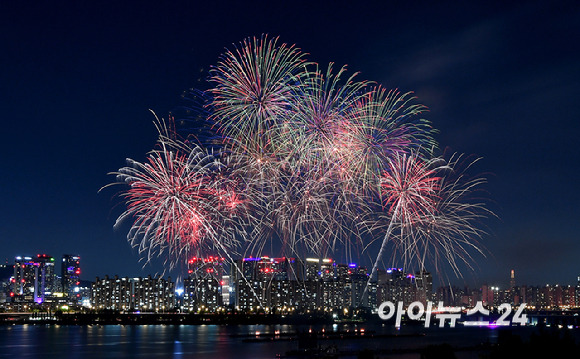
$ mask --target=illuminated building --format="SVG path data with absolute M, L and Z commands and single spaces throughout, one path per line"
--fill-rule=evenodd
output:
M 92 287 L 92 304 L 95 309 L 100 309 L 125 311 L 133 309 L 133 282 L 128 278 L 120 278 L 117 276 L 111 279 L 106 275 L 102 280 L 98 276 Z
M 222 278 L 221 284 L 222 302 L 224 306 L 228 306 L 231 304 L 230 299 L 231 291 L 232 293 L 231 279 L 229 275 L 223 275 Z
M 188 261 L 188 275 L 191 277 L 204 277 L 211 276 L 219 280 L 220 280 L 224 273 L 223 263 L 224 261 L 224 257 L 210 256 L 206 258 L 202 258 L 194 257 Z
M 175 306 L 175 284 L 171 280 L 171 278 L 166 279 L 159 277 L 154 278 L 150 275 L 145 278 L 133 278 L 133 294 L 134 308 L 137 310 L 152 312 L 160 312 L 173 310 Z
M 220 291 L 220 281 L 212 277 L 189 277 L 184 280 L 184 290 L 183 309 L 187 311 L 200 311 L 200 310 L 213 312 L 219 307 L 220 307 L 222 303 Z
M 403 292 L 408 285 L 405 274 L 401 268 L 390 268 L 385 271 L 379 270 L 378 272 L 377 293 L 378 301 L 381 303 L 386 301 L 390 301 L 394 303 L 401 301 L 403 301 Z
M 491 287 L 483 286 L 481 289 L 473 290 L 467 287 L 460 287 L 449 285 L 438 288 L 432 300 L 436 303 L 443 302 L 443 306 L 456 307 L 462 307 L 473 308 L 478 301 L 482 301 L 483 307 L 490 307 L 494 305 L 488 303 L 493 303 L 497 300 L 495 298 L 498 292 L 498 287 Z M 419 292 L 418 295 L 422 295 Z
M 325 279 L 334 279 L 335 275 L 335 264 L 332 259 L 325 258 L 321 260 L 320 266 L 319 277 L 324 280 Z
M 315 310 L 323 305 L 322 300 L 323 300 L 322 291 L 322 281 L 318 280 L 308 280 L 301 282 L 296 280 L 291 287 L 293 295 L 293 302 L 294 306 L 299 310 Z
M 305 264 L 301 259 L 297 258 L 289 258 L 288 261 L 287 273 L 289 281 L 304 281 L 306 277 L 305 268 Z
M 433 288 L 433 278 L 431 274 L 425 270 L 421 272 L 417 272 L 415 276 L 416 291 L 415 300 L 421 302 L 425 304 L 429 301 L 433 300 L 432 296 Z
M 44 302 L 47 298 L 51 297 L 55 290 L 56 277 L 55 274 L 55 259 L 52 257 L 45 254 L 40 254 L 36 256 L 36 261 L 38 264 L 38 278 L 39 292 L 37 296 L 37 302 Z
M 240 310 L 277 309 L 292 308 L 299 311 L 328 311 L 334 308 L 369 307 L 376 307 L 376 284 L 372 283 L 367 286 L 368 276 L 366 268 L 353 263 L 346 265 L 335 263 L 332 259 L 308 258 L 303 262 L 290 258 L 252 257 L 234 261 L 231 272 L 235 295 L 235 307 Z
M 189 277 L 184 280 L 184 293 L 183 306 L 186 311 L 207 311 L 212 312 L 223 305 L 222 298 L 222 290 L 224 271 L 223 264 L 224 258 L 211 256 L 206 258 L 200 258 L 194 257 L 188 261 L 188 271 Z
M 262 258 L 253 258 L 251 257 L 232 261 L 231 276 L 234 287 L 233 293 L 235 307 L 241 310 L 250 310 L 257 309 L 263 305 L 263 292 L 262 281 L 258 279 L 258 263 Z
M 369 307 L 369 303 L 376 303 L 376 284 L 372 283 L 369 284 L 369 277 L 367 273 L 366 267 L 357 265 L 356 263 L 349 263 L 348 280 L 350 282 L 351 294 L 350 307 L 356 308 L 359 307 Z M 365 288 L 367 292 L 365 293 Z
M 377 292 L 376 303 L 381 303 L 386 301 L 397 302 L 401 301 L 406 306 L 416 301 L 424 303 L 433 300 L 433 279 L 431 274 L 426 271 L 418 272 L 414 274 L 405 273 L 402 268 L 390 268 L 386 270 L 378 270 L 377 277 Z M 448 297 L 450 293 L 442 291 L 439 295 L 445 301 L 450 300 Z M 368 306 L 373 307 L 377 305 L 371 302 Z M 373 299 L 370 296 L 369 300 Z
M 491 287 L 486 284 L 481 287 L 481 294 L 483 305 L 487 307 L 495 305 L 494 304 L 494 295 L 492 287 Z
M 562 287 L 562 307 L 567 308 L 575 308 L 577 307 L 576 300 L 576 288 L 573 286 L 568 285 Z
M 289 261 L 285 257 L 281 258 L 262 257 L 260 260 L 256 261 L 256 274 L 259 279 L 268 281 L 273 280 L 289 280 L 288 270 L 289 266 Z
M 313 280 L 321 278 L 330 278 L 334 277 L 334 264 L 332 259 L 326 258 L 322 259 L 318 258 L 306 258 L 305 267 L 306 280 Z
M 55 277 L 54 270 L 54 258 L 44 254 L 39 254 L 36 258 L 19 256 L 15 258 L 14 273 L 12 280 L 12 295 L 18 300 L 26 302 L 32 302 L 41 303 L 53 293 Z
M 347 280 L 351 271 L 351 270 L 347 264 L 335 264 L 334 268 L 335 272 L 335 279 L 338 279 Z
M 94 309 L 107 310 L 130 311 L 136 310 L 147 312 L 159 312 L 173 310 L 175 305 L 175 286 L 171 279 L 165 279 L 160 277 L 132 278 L 125 277 L 121 278 L 117 276 L 111 279 L 107 275 L 102 279 L 97 277 L 92 286 L 92 305 Z
M 78 292 L 75 288 L 75 293 L 77 294 L 76 299 L 77 297 L 77 303 L 84 307 L 90 308 L 91 306 L 92 288 L 92 282 L 91 282 L 87 280 L 81 280 L 79 285 L 78 288 Z
M 304 278 L 304 270 L 301 262 L 293 258 L 272 258 L 265 256 L 256 258 L 251 257 L 233 261 L 231 268 L 231 282 L 233 286 L 232 294 L 233 298 L 232 302 L 239 310 L 265 310 L 266 308 L 291 307 L 297 302 L 295 295 L 290 294 L 296 291 L 302 291 L 296 283 Z
M 13 293 L 10 279 L 13 274 L 14 270 L 13 265 L 4 264 L 0 264 L 0 304 L 6 303 L 6 302 L 11 300 L 10 292 L 14 295 Z
M 272 308 L 276 308 L 279 310 L 285 307 L 287 308 L 295 306 L 292 295 L 292 285 L 297 281 L 283 280 L 273 280 L 269 286 L 270 290 L 269 297 L 268 306 Z
M 322 284 L 322 302 L 324 307 L 330 309 L 337 308 L 341 308 L 348 307 L 348 301 L 345 300 L 345 282 L 337 280 L 325 280 Z
M 80 298 L 79 291 L 81 269 L 80 268 L 80 257 L 76 255 L 65 254 L 62 258 L 61 269 L 61 276 L 62 290 L 64 294 L 65 298 L 67 298 L 70 303 L 78 303 Z
M 32 301 L 37 290 L 37 284 L 36 280 L 37 274 L 37 269 L 36 263 L 33 262 L 31 257 L 23 257 L 19 256 L 15 258 L 14 273 L 12 280 L 12 291 L 15 296 L 24 297 L 21 299 L 27 298 Z

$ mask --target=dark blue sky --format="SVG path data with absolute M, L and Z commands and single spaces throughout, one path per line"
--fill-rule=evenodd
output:
M 522 2 L 510 5 L 497 1 L 449 3 L 339 1 L 311 2 L 217 2 L 206 6 L 193 1 L 172 3 L 141 1 L 125 5 L 115 2 L 35 2 L 3 1 L 0 5 L 0 115 L 2 119 L 0 150 L 0 258 L 12 261 L 15 255 L 75 253 L 81 255 L 85 279 L 106 274 L 141 275 L 156 271 L 151 268 L 142 269 L 137 253 L 126 242 L 124 232 L 113 232 L 112 225 L 121 208 L 115 208 L 114 191 L 96 192 L 114 179 L 106 174 L 124 166 L 126 157 L 143 160 L 157 138 L 148 108 L 163 116 L 180 104 L 183 91 L 196 86 L 223 50 L 247 37 L 268 33 L 309 53 L 309 59 L 326 65 L 330 61 L 361 73 L 360 78 L 377 81 L 386 87 L 415 92 L 421 102 L 431 108 L 427 117 L 440 132 L 437 137 L 442 147 L 483 157 L 476 170 L 489 175 L 488 192 L 499 219 L 488 223 L 491 233 L 483 242 L 490 253 L 486 258 L 478 257 L 476 273 L 467 273 L 466 282 L 506 284 L 510 269 L 514 268 L 519 282 L 529 284 L 574 283 L 580 272 L 580 194 L 576 188 L 580 176 L 578 136 L 580 107 L 580 6 L 577 1 Z

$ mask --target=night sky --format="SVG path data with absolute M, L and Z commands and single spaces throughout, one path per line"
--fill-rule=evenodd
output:
M 113 190 L 97 191 L 115 178 L 106 174 L 123 166 L 127 157 L 142 161 L 157 139 L 150 108 L 163 117 L 183 103 L 180 95 L 191 87 L 203 88 L 208 68 L 215 64 L 221 52 L 247 37 L 268 33 L 309 53 L 308 59 L 326 66 L 330 61 L 361 73 L 359 79 L 376 81 L 387 87 L 413 92 L 431 110 L 426 116 L 439 131 L 436 137 L 441 147 L 483 158 L 475 168 L 490 180 L 485 189 L 498 218 L 486 221 L 490 235 L 483 238 L 488 257 L 478 257 L 475 273 L 466 272 L 465 283 L 506 285 L 512 268 L 519 284 L 575 284 L 580 271 L 580 193 L 577 189 L 580 176 L 579 126 L 580 100 L 580 5 L 577 1 L 524 2 L 510 5 L 503 1 L 459 2 L 455 4 L 442 2 L 333 1 L 277 2 L 216 1 L 211 5 L 194 2 L 123 2 L 44 2 L 2 1 L 0 5 L 0 115 L 2 119 L 0 149 L 0 259 L 13 263 L 14 256 L 45 253 L 58 257 L 65 253 L 81 255 L 84 279 L 105 275 L 138 276 L 156 272 L 158 268 L 142 267 L 137 253 L 127 244 L 125 231 L 111 228 L 122 210 Z

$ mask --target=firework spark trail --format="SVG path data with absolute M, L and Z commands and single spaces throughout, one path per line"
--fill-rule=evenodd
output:
M 117 183 L 127 184 L 130 188 L 121 195 L 125 200 L 127 209 L 116 221 L 115 227 L 128 218 L 135 218 L 127 237 L 130 243 L 145 255 L 146 262 L 167 252 L 167 260 L 171 269 L 183 259 L 187 260 L 192 251 L 216 247 L 219 241 L 219 246 L 230 247 L 236 246 L 236 236 L 223 234 L 231 229 L 227 229 L 222 225 L 241 202 L 225 181 L 216 179 L 215 174 L 221 166 L 212 155 L 208 154 L 200 148 L 172 138 L 171 131 L 162 121 L 157 120 L 156 126 L 159 132 L 158 148 L 150 153 L 145 164 L 128 159 L 129 165 L 112 174 L 117 175 Z
M 384 213 L 386 213 L 387 230 L 383 238 L 379 252 L 373 266 L 369 280 L 373 277 L 381 260 L 387 245 L 392 239 L 394 228 L 400 232 L 393 235 L 401 241 L 414 238 L 406 235 L 405 231 L 412 230 L 414 226 L 422 221 L 431 219 L 434 208 L 440 180 L 436 175 L 438 168 L 437 163 L 438 159 L 423 161 L 414 153 L 408 155 L 399 153 L 387 160 L 387 168 L 381 179 L 382 194 Z M 402 253 L 405 265 L 409 262 L 408 258 L 410 254 L 406 249 Z M 406 248 L 413 248 L 413 243 L 406 242 L 402 247 Z
M 383 256 L 388 243 L 392 243 L 394 253 L 402 258 L 403 268 L 409 269 L 416 265 L 419 273 L 425 270 L 427 263 L 433 265 L 437 273 L 441 274 L 442 259 L 450 266 L 457 277 L 462 276 L 459 266 L 459 261 L 471 268 L 473 258 L 470 253 L 474 251 L 483 255 L 483 249 L 476 240 L 486 233 L 479 227 L 481 219 L 494 214 L 487 210 L 483 201 L 474 200 L 471 196 L 486 180 L 481 177 L 470 178 L 466 172 L 477 160 L 465 163 L 462 155 L 453 154 L 448 161 L 439 156 L 426 162 L 415 155 L 395 155 L 388 163 L 388 167 L 382 179 L 382 186 L 384 202 L 384 211 L 380 213 L 378 223 L 382 222 L 386 229 L 380 248 L 364 292 L 365 294 Z
M 347 153 L 349 160 L 345 162 L 351 165 L 350 172 L 357 181 L 357 188 L 361 188 L 365 193 L 373 195 L 380 194 L 380 176 L 385 171 L 389 158 L 398 153 L 407 153 L 423 149 L 437 147 L 432 137 L 433 131 L 428 121 L 421 118 L 421 114 L 427 110 L 425 106 L 418 104 L 411 104 L 414 99 L 409 93 L 401 94 L 397 91 L 387 91 L 381 87 L 376 87 L 369 91 L 354 104 L 349 131 L 352 135 L 351 145 Z
M 290 104 L 292 110 L 277 132 L 276 141 L 279 145 L 283 166 L 288 173 L 279 184 L 279 196 L 273 202 L 277 216 L 278 230 L 293 251 L 302 244 L 317 251 L 323 248 L 330 249 L 335 248 L 336 243 L 345 237 L 346 227 L 340 223 L 343 218 L 353 218 L 352 213 L 346 213 L 349 207 L 344 183 L 348 182 L 343 164 L 345 148 L 348 140 L 347 114 L 365 86 L 363 82 L 354 81 L 355 74 L 343 80 L 346 70 L 345 66 L 333 74 L 332 63 L 323 74 L 317 65 L 305 66 L 304 71 L 299 77 L 300 82 L 297 88 L 301 91 Z
M 343 141 L 346 129 L 347 117 L 365 84 L 366 83 L 353 81 L 357 73 L 352 75 L 342 84 L 342 80 L 347 68 L 343 67 L 334 75 L 331 63 L 324 75 L 317 66 L 312 71 L 305 67 L 305 73 L 301 78 L 304 83 L 300 87 L 303 91 L 300 95 L 300 100 L 293 103 L 294 110 L 290 122 L 290 131 L 287 136 L 293 141 L 287 143 L 300 151 L 294 151 L 299 157 L 299 162 L 310 168 L 316 168 L 322 163 L 337 164 L 339 148 L 345 145 Z
M 397 188 L 389 184 L 390 180 L 409 185 L 412 178 L 391 178 L 384 173 L 414 176 L 423 162 L 428 169 L 432 160 L 420 162 L 420 158 L 429 158 L 429 151 L 437 147 L 430 123 L 421 117 L 427 109 L 408 93 L 403 94 L 356 80 L 357 73 L 346 76 L 346 66 L 335 72 L 331 63 L 325 71 L 315 64 L 306 63 L 304 56 L 292 47 L 282 46 L 276 50 L 275 41 L 245 40 L 236 52 L 226 52 L 213 74 L 216 114 L 211 117 L 221 122 L 220 129 L 225 135 L 224 141 L 229 144 L 236 175 L 243 179 L 248 198 L 252 198 L 259 222 L 277 234 L 294 253 L 301 244 L 318 251 L 322 248 L 335 249 L 337 243 L 347 243 L 346 238 L 352 235 L 361 241 L 361 231 L 352 229 L 359 221 L 361 228 L 372 226 L 361 219 L 373 217 L 373 200 L 390 206 L 389 212 L 380 211 L 379 225 L 386 221 L 389 233 L 396 228 L 400 233 L 399 248 L 407 264 L 418 247 L 417 237 L 420 214 L 426 216 L 433 206 L 435 195 L 428 197 L 419 190 L 414 197 L 404 191 L 394 198 Z M 434 192 L 438 183 L 428 170 L 425 179 Z M 384 242 L 373 266 L 383 257 Z M 271 61 L 274 57 L 284 62 L 275 67 Z M 432 202 L 430 206 L 416 202 L 427 198 Z M 397 173 L 405 167 L 409 167 L 409 173 Z M 425 206 L 423 213 L 416 211 Z
M 466 173 L 479 159 L 473 160 L 466 159 L 463 155 L 453 154 L 439 170 L 440 181 L 438 186 L 431 218 L 426 218 L 415 226 L 414 231 L 407 231 L 414 237 L 407 241 L 413 243 L 415 250 L 413 255 L 416 259 L 423 258 L 419 263 L 424 264 L 425 259 L 429 260 L 437 273 L 442 274 L 440 270 L 442 260 L 451 267 L 457 277 L 463 276 L 458 265 L 458 261 L 473 269 L 472 264 L 474 260 L 470 253 L 474 252 L 484 255 L 484 250 L 477 240 L 486 233 L 481 227 L 481 220 L 494 214 L 486 208 L 485 201 L 473 197 L 474 195 L 486 181 L 483 177 L 471 177 Z
M 357 80 L 358 73 L 347 75 L 346 66 L 335 71 L 331 63 L 325 70 L 306 60 L 306 55 L 297 48 L 263 37 L 243 40 L 233 51 L 226 51 L 210 71 L 210 89 L 204 93 L 194 92 L 196 105 L 204 103 L 205 118 L 195 117 L 196 133 L 189 133 L 217 152 L 210 154 L 186 141 L 177 140 L 165 123 L 159 122 L 158 148 L 150 154 L 147 163 L 132 162 L 117 172 L 119 181 L 131 185 L 123 195 L 128 208 L 116 222 L 133 217 L 134 223 L 128 235 L 129 241 L 150 256 L 168 253 L 173 264 L 194 250 L 235 251 L 242 239 L 248 251 L 261 251 L 272 237 L 280 238 L 283 249 L 296 254 L 311 251 L 319 253 L 333 252 L 341 245 L 369 248 L 368 238 L 380 233 L 381 247 L 373 263 L 372 278 L 390 243 L 406 265 L 416 262 L 422 267 L 430 259 L 438 269 L 444 259 L 459 276 L 458 262 L 472 262 L 471 252 L 482 252 L 476 240 L 484 234 L 477 226 L 477 221 L 490 215 L 484 204 L 471 201 L 470 194 L 485 182 L 480 178 L 468 179 L 462 169 L 463 156 L 453 156 L 448 162 L 432 154 L 437 147 L 430 122 L 421 117 L 428 109 L 415 101 L 415 97 Z
M 218 132 L 223 133 L 226 139 L 234 139 L 238 144 L 245 142 L 243 139 L 251 140 L 256 135 L 271 130 L 278 121 L 283 118 L 288 110 L 288 106 L 295 94 L 294 85 L 296 77 L 305 62 L 303 53 L 292 46 L 284 44 L 277 46 L 277 38 L 270 40 L 265 36 L 260 39 L 247 39 L 234 51 L 227 51 L 213 69 L 211 80 L 216 86 L 210 90 L 214 97 L 211 106 L 213 110 L 212 118 L 218 127 Z

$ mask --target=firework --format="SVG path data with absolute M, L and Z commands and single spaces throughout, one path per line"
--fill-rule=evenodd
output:
M 297 48 L 283 44 L 277 47 L 277 39 L 270 40 L 265 36 L 260 39 L 247 39 L 234 51 L 227 51 L 211 71 L 211 80 L 216 86 L 210 90 L 214 98 L 211 104 L 213 112 L 211 117 L 218 127 L 218 132 L 222 133 L 226 138 L 236 141 L 235 145 L 246 142 L 244 139 L 249 136 L 248 141 L 265 132 L 273 129 L 286 114 L 289 109 L 289 105 L 295 94 L 295 85 L 297 76 L 301 71 L 305 56 Z
M 379 212 L 379 223 L 385 223 L 386 233 L 383 238 L 382 243 L 371 272 L 371 278 L 376 272 L 378 264 L 382 257 L 388 243 L 394 239 L 390 237 L 398 238 L 400 247 L 406 249 L 400 252 L 403 256 L 405 264 L 408 264 L 408 255 L 414 251 L 402 241 L 414 237 L 407 235 L 406 231 L 413 229 L 416 224 L 432 217 L 435 204 L 435 197 L 437 193 L 440 179 L 436 176 L 437 170 L 437 160 L 424 161 L 415 154 L 398 153 L 387 160 L 387 167 L 381 179 L 381 190 L 383 201 L 382 207 L 383 211 Z
M 484 233 L 478 229 L 478 221 L 490 214 L 483 203 L 471 201 L 470 195 L 485 181 L 479 178 L 469 179 L 463 170 L 463 156 L 453 156 L 447 161 L 432 155 L 437 146 L 431 124 L 421 116 L 428 110 L 410 94 L 388 90 L 357 79 L 357 73 L 348 75 L 344 66 L 335 71 L 332 63 L 325 69 L 306 60 L 306 55 L 296 48 L 265 37 L 243 40 L 232 52 L 227 50 L 210 71 L 210 89 L 205 92 L 192 90 L 190 121 L 192 133 L 199 143 L 213 150 L 211 154 L 190 142 L 176 139 L 174 131 L 159 121 L 159 142 L 144 164 L 134 161 L 117 172 L 118 181 L 130 185 L 123 195 L 128 208 L 117 221 L 132 218 L 134 222 L 128 235 L 129 241 L 148 256 L 167 254 L 174 262 L 194 251 L 232 251 L 242 240 L 246 251 L 260 253 L 269 240 L 280 240 L 284 251 L 297 255 L 312 252 L 330 254 L 341 246 L 371 248 L 372 238 L 382 239 L 378 253 L 372 256 L 374 275 L 390 244 L 405 265 L 418 264 L 422 270 L 428 260 L 438 269 L 445 260 L 459 276 L 458 262 L 471 263 L 471 252 L 482 252 L 478 240 Z
M 474 261 L 471 253 L 484 254 L 484 249 L 479 242 L 485 233 L 482 227 L 482 219 L 495 215 L 486 208 L 485 200 L 474 196 L 486 181 L 482 176 L 470 177 L 467 172 L 478 160 L 469 160 L 463 155 L 454 154 L 447 160 L 445 165 L 440 167 L 438 172 L 440 177 L 432 213 L 430 217 L 425 217 L 421 222 L 416 224 L 414 231 L 406 231 L 413 236 L 402 243 L 407 243 L 421 269 L 428 263 L 437 272 L 441 274 L 441 267 L 444 263 L 449 265 L 456 276 L 462 276 L 459 266 L 459 262 L 472 269 Z
M 439 156 L 427 161 L 420 158 L 415 154 L 396 155 L 390 160 L 381 181 L 383 200 L 383 210 L 378 212 L 378 227 L 384 230 L 384 234 L 380 249 L 373 267 L 372 274 L 376 272 L 377 267 L 383 256 L 388 244 L 392 244 L 394 255 L 400 258 L 405 268 L 417 268 L 420 272 L 430 265 L 439 273 L 443 260 L 450 265 L 456 275 L 462 276 L 458 266 L 459 261 L 470 267 L 473 260 L 471 252 L 484 253 L 477 240 L 485 233 L 479 228 L 480 220 L 491 214 L 482 201 L 474 200 L 471 196 L 486 180 L 481 177 L 468 178 L 466 172 L 476 161 L 464 163 L 462 155 L 453 155 L 448 161 Z
M 356 72 L 343 82 L 343 77 L 346 71 L 346 67 L 342 67 L 335 75 L 330 64 L 325 73 L 321 73 L 317 65 L 313 70 L 306 70 L 301 77 L 302 81 L 300 99 L 292 104 L 293 109 L 288 128 L 286 144 L 293 149 L 285 152 L 295 155 L 304 167 L 326 169 L 329 164 L 340 167 L 342 162 L 341 156 L 349 147 L 349 131 L 348 115 L 366 83 L 355 81 Z
M 376 194 L 380 192 L 380 178 L 387 168 L 388 161 L 395 155 L 414 152 L 435 148 L 436 144 L 432 137 L 433 131 L 428 121 L 420 117 L 427 110 L 424 105 L 413 103 L 415 99 L 410 93 L 402 94 L 397 91 L 388 91 L 380 86 L 370 90 L 355 103 L 349 119 L 351 123 L 348 129 L 351 136 L 349 151 L 346 151 L 348 160 L 343 162 L 349 165 L 349 171 L 356 182 L 356 186 L 366 193 Z
M 235 246 L 236 236 L 223 236 L 223 232 L 229 232 L 222 224 L 230 218 L 229 214 L 235 213 L 242 202 L 226 180 L 216 175 L 222 166 L 214 157 L 200 148 L 173 138 L 171 131 L 162 121 L 157 121 L 156 125 L 159 132 L 158 147 L 150 153 L 145 163 L 127 159 L 129 165 L 114 173 L 117 177 L 117 183 L 128 184 L 129 189 L 122 193 L 127 209 L 117 219 L 115 227 L 125 220 L 134 219 L 127 237 L 132 245 L 138 249 L 148 263 L 153 257 L 164 255 L 171 268 L 183 259 L 187 259 L 194 250 L 219 249 Z

